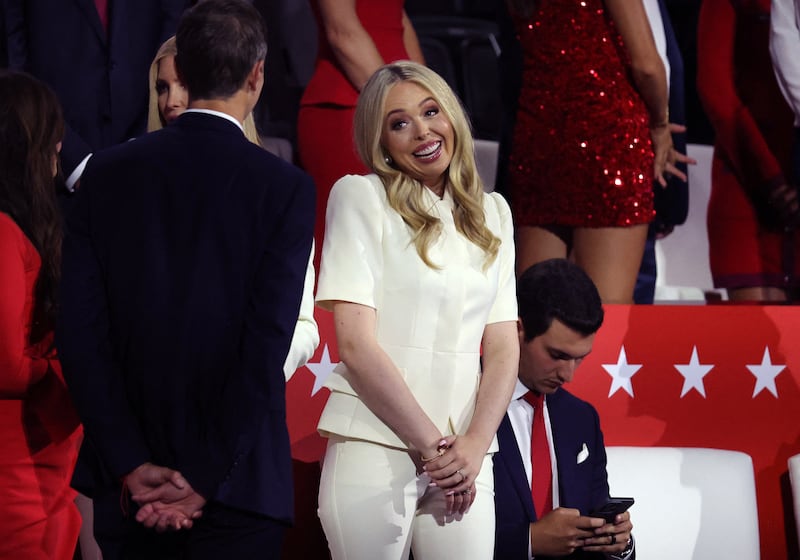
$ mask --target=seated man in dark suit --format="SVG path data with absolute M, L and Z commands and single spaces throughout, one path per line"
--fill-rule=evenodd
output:
M 315 197 L 313 183 L 306 174 L 245 139 L 242 123 L 255 105 L 264 82 L 265 28 L 255 8 L 241 0 L 205 0 L 184 14 L 178 26 L 176 68 L 189 93 L 189 108 L 171 126 L 99 153 L 90 160 L 68 221 L 64 247 L 58 346 L 65 377 L 86 431 L 80 461 L 90 478 L 84 491 L 94 499 L 95 535 L 105 558 L 279 558 L 282 535 L 293 516 L 290 447 L 286 423 L 284 364 L 298 315 L 312 238 Z
M 549 557 L 634 559 L 629 512 L 618 514 L 610 524 L 587 514 L 605 504 L 609 497 L 605 449 L 597 412 L 593 406 L 567 392 L 562 385 L 570 381 L 582 359 L 591 351 L 595 334 L 602 323 L 604 314 L 599 295 L 592 281 L 578 266 L 561 258 L 533 264 L 518 280 L 520 360 L 518 385 L 498 432 L 500 450 L 494 457 L 496 516 L 495 559 L 500 560 L 518 560 Z

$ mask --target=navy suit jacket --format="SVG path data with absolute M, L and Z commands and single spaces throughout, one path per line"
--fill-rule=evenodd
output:
M 598 415 L 594 407 L 562 388 L 546 398 L 558 470 L 559 490 L 559 502 L 561 507 L 576 508 L 584 515 L 606 503 L 609 495 L 606 468 L 606 453 Z M 494 456 L 496 523 L 495 559 L 500 560 L 526 560 L 528 555 L 530 523 L 537 520 L 533 505 L 529 483 L 510 421 L 506 414 L 497 433 L 500 450 Z M 605 558 L 601 554 L 578 551 L 569 558 Z M 589 453 L 588 458 L 579 464 L 576 459 L 585 444 Z
M 292 487 L 289 439 L 285 419 L 285 384 L 283 366 L 298 315 L 313 231 L 315 195 L 312 181 L 305 173 L 247 141 L 240 129 L 222 117 L 199 113 L 185 113 L 171 126 L 95 155 L 90 161 L 68 219 L 64 244 L 61 311 L 56 340 L 67 383 L 86 430 L 80 463 L 89 495 L 118 488 L 120 478 L 146 461 L 180 470 L 199 493 L 229 506 L 289 521 L 292 515 Z
M 93 0 L 2 0 L 8 44 L 9 67 L 28 72 L 52 86 L 62 105 L 67 126 L 61 158 L 63 168 L 67 177 L 87 154 L 140 135 L 145 132 L 148 101 L 148 71 L 159 45 L 174 32 L 187 0 L 109 0 L 109 23 L 107 35 L 102 25 Z

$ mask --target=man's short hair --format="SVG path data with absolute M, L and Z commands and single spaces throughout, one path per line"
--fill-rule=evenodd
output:
M 259 13 L 253 6 L 242 0 L 204 0 L 185 12 L 179 23 L 176 35 L 177 51 L 175 62 L 180 77 L 189 92 L 190 99 L 225 99 L 232 96 L 241 88 L 254 65 L 265 58 L 267 50 L 265 25 Z
M 519 316 L 522 322 L 526 340 L 530 340 L 545 333 L 550 327 L 553 320 L 557 319 L 566 326 L 582 334 L 587 336 L 597 331 L 603 322 L 604 314 L 601 300 L 595 285 L 586 273 L 577 265 L 565 259 L 550 259 L 533 265 L 522 274 L 518 281 L 517 291 L 519 307 Z

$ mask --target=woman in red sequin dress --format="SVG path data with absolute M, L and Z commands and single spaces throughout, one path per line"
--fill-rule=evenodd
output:
M 673 165 L 677 158 L 686 159 L 673 150 L 667 112 L 667 88 L 665 70 L 657 52 L 641 0 L 508 0 L 523 53 L 523 76 L 509 169 L 510 190 L 517 231 L 517 266 L 520 273 L 532 264 L 549 258 L 570 256 L 590 274 L 605 302 L 632 303 L 634 285 L 641 260 L 649 222 L 654 218 L 652 185 L 654 177 L 663 183 L 665 172 L 683 176 Z
M 72 560 L 81 523 L 74 501 L 76 493 L 69 487 L 82 429 L 72 406 L 53 347 L 53 326 L 61 240 L 60 224 L 53 179 L 64 126 L 56 97 L 44 84 L 25 74 L 0 72 L 0 261 L 0 558 L 34 560 Z
M 712 169 L 712 185 L 707 218 L 711 272 L 716 287 L 727 289 L 729 299 L 743 301 L 786 301 L 800 286 L 800 231 L 796 226 L 796 211 L 789 211 L 797 199 L 797 191 L 786 178 L 791 176 L 792 114 L 781 93 L 773 72 L 769 51 L 770 0 L 703 0 L 698 23 L 698 93 L 716 133 Z
M 316 247 L 321 248 L 328 194 L 334 182 L 346 174 L 366 174 L 367 170 L 356 154 L 353 141 L 353 119 L 359 92 L 373 72 L 386 63 L 406 59 L 424 63 L 422 52 L 412 25 L 404 10 L 404 0 L 313 0 L 311 3 L 319 29 L 319 45 L 315 71 L 304 92 L 298 117 L 298 144 L 300 164 L 314 178 L 317 189 L 317 216 L 315 230 Z M 314 260 L 318 268 L 319 258 Z

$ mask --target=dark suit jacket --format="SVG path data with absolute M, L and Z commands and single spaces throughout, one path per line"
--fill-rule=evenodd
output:
M 88 494 L 118 487 L 119 478 L 146 461 L 180 470 L 201 495 L 233 507 L 288 521 L 291 517 L 292 486 L 289 442 L 285 419 L 285 382 L 282 368 L 298 315 L 314 224 L 314 186 L 309 176 L 246 140 L 239 128 L 221 117 L 186 112 L 174 125 L 95 155 L 87 167 L 68 222 L 63 254 L 62 302 L 57 344 L 67 383 L 85 427 L 86 441 L 80 462 L 92 472 Z
M 574 396 L 563 388 L 546 397 L 558 470 L 560 507 L 577 508 L 584 515 L 605 503 L 609 495 L 606 468 L 606 453 L 598 415 L 592 405 Z M 537 520 L 533 505 L 529 484 L 510 421 L 506 414 L 498 430 L 499 452 L 494 455 L 496 526 L 495 559 L 500 560 L 524 560 L 528 558 L 529 524 Z M 584 443 L 590 453 L 586 460 L 578 464 L 577 457 Z M 603 558 L 602 555 L 576 552 L 569 558 Z
M 109 0 L 109 27 L 107 36 L 101 23 L 93 0 L 2 0 L 8 43 L 9 68 L 26 71 L 41 79 L 54 89 L 63 107 L 67 128 L 61 155 L 64 172 L 68 176 L 87 154 L 114 145 L 140 135 L 145 132 L 148 98 L 148 69 L 161 42 L 174 33 L 180 15 L 187 4 L 187 0 Z
M 0 9 L 0 68 L 8 68 L 8 50 L 6 29 L 5 18 L 5 14 L 4 10 Z
M 685 86 L 685 76 L 683 60 L 678 43 L 670 18 L 663 0 L 659 0 L 660 13 L 662 18 L 666 40 L 666 52 L 670 67 L 670 93 L 668 102 L 670 122 L 686 125 Z M 670 231 L 673 227 L 684 223 L 688 215 L 689 199 L 689 183 L 669 175 L 667 179 L 668 184 L 667 188 L 662 188 L 658 183 L 654 184 L 654 203 L 656 211 L 654 226 L 657 232 Z M 673 133 L 673 143 L 676 150 L 681 153 L 686 153 L 687 143 L 687 133 Z M 682 172 L 687 173 L 687 165 L 679 162 L 677 166 Z

